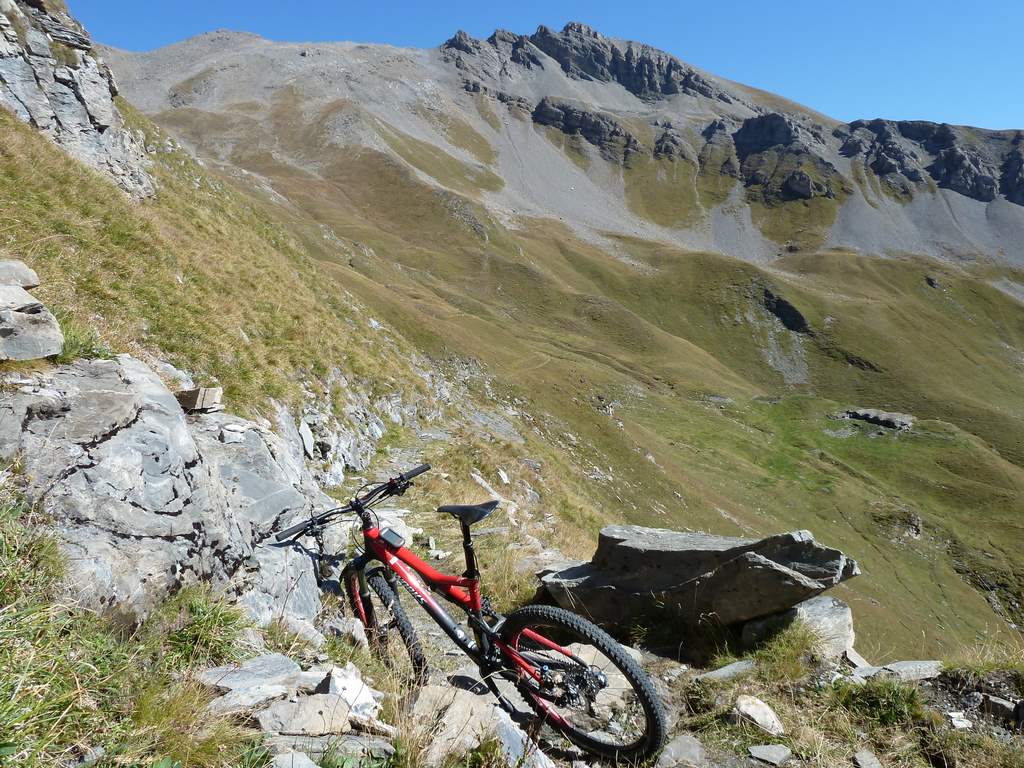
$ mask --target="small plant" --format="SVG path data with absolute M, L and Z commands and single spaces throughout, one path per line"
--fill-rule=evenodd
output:
M 74 68 L 78 67 L 79 63 L 78 53 L 72 48 L 58 41 L 50 40 L 49 45 L 51 53 L 56 61 L 65 67 Z
M 845 710 L 858 717 L 878 726 L 910 726 L 925 719 L 925 710 L 918 689 L 896 680 L 885 678 L 873 678 L 860 685 L 842 682 L 836 684 L 831 690 L 831 701 L 832 705 Z
M 818 653 L 820 640 L 813 630 L 804 623 L 797 621 L 790 624 L 767 640 L 754 654 L 759 676 L 768 683 L 787 682 L 794 682 L 804 678 L 810 673 L 813 662 Z
M 268 624 L 264 630 L 264 639 L 268 650 L 290 656 L 306 654 L 312 649 L 310 643 L 296 633 L 290 630 L 279 620 L 275 619 Z
M 242 634 L 250 623 L 237 608 L 214 595 L 208 588 L 196 586 L 184 589 L 165 603 L 147 623 L 144 629 L 146 640 L 154 649 L 158 663 L 173 671 L 190 666 L 218 664 L 237 659 L 240 655 Z
M 57 363 L 66 364 L 80 358 L 91 359 L 109 359 L 114 355 L 109 347 L 102 341 L 97 331 L 82 325 L 67 312 L 58 312 L 58 320 L 64 336 L 64 343 L 62 351 L 55 358 Z

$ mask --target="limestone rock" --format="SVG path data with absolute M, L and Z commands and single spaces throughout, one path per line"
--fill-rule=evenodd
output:
M 598 622 L 615 625 L 637 620 L 673 620 L 683 629 L 713 615 L 720 624 L 734 624 L 783 611 L 860 572 L 856 563 L 839 551 L 819 545 L 806 530 L 754 540 L 631 526 L 609 526 L 602 530 L 593 561 L 544 575 L 542 584 L 561 606 L 582 611 Z
M 915 660 L 911 661 L 898 661 L 887 664 L 883 667 L 886 673 L 905 682 L 913 682 L 936 678 L 942 673 L 943 665 L 941 661 L 933 660 Z
M 60 354 L 64 342 L 63 335 L 56 319 L 44 306 L 19 285 L 0 285 L 0 360 L 28 361 Z
M 771 735 L 780 736 L 785 733 L 784 727 L 775 712 L 763 701 L 755 697 L 747 695 L 739 695 L 730 714 L 730 719 L 735 723 L 751 723 Z
M 888 412 L 870 408 L 851 408 L 839 414 L 837 418 L 857 420 L 900 431 L 907 431 L 913 428 L 915 420 L 913 416 L 907 414 Z
M 853 757 L 853 762 L 856 768 L 882 768 L 882 764 L 871 750 L 863 749 L 855 753 Z
M 706 765 L 707 753 L 700 741 L 694 735 L 684 732 L 673 738 L 663 749 L 654 768 L 699 768 Z
M 365 627 L 359 619 L 346 617 L 339 617 L 326 622 L 325 633 L 329 636 L 339 637 L 347 640 L 357 647 L 365 649 L 369 649 L 369 643 Z
M 27 290 L 38 287 L 40 283 L 38 275 L 21 260 L 0 260 L 0 286 L 18 286 Z
M 251 687 L 232 690 L 210 702 L 206 709 L 212 714 L 219 715 L 230 715 L 253 711 L 263 707 L 276 700 L 284 698 L 289 695 L 290 688 L 283 685 L 273 684 L 265 684 Z
M 834 659 L 853 649 L 855 638 L 852 612 L 845 602 L 826 595 L 820 595 L 800 603 L 785 613 L 749 622 L 743 627 L 742 640 L 744 646 L 751 647 L 780 629 L 795 621 L 800 621 L 814 632 L 820 640 L 818 650 L 825 658 Z
M 301 752 L 288 752 L 274 756 L 270 763 L 271 768 L 317 768 L 317 764 L 307 755 Z
M 92 51 L 92 42 L 78 23 L 66 14 L 43 7 L 28 8 L 8 2 L 6 12 L 17 19 L 24 31 L 24 37 L 0 35 L 0 104 L 48 136 L 77 159 L 108 175 L 128 193 L 137 198 L 153 196 L 155 188 L 147 169 L 148 161 L 141 143 L 126 126 L 113 100 L 116 90 L 112 76 L 106 66 L 94 55 L 83 55 L 81 51 Z M 51 54 L 51 44 L 65 46 L 69 54 L 59 62 Z
M 332 667 L 317 688 L 316 693 L 337 695 L 341 696 L 349 706 L 351 714 L 368 718 L 374 718 L 380 711 L 383 694 L 373 689 L 364 682 L 359 669 L 350 662 L 344 667 Z
M 230 664 L 207 669 L 197 675 L 197 679 L 205 685 L 227 692 L 245 691 L 272 686 L 279 686 L 293 691 L 301 671 L 298 664 L 288 657 L 278 653 L 269 653 L 247 660 L 240 664 Z
M 731 102 L 732 98 L 692 68 L 667 53 L 642 44 L 627 42 L 625 46 L 602 35 L 584 24 L 570 22 L 558 33 L 542 25 L 529 39 L 540 50 L 557 61 L 569 76 L 583 80 L 592 80 L 618 83 L 641 98 L 659 98 L 680 93 Z
M 749 747 L 748 751 L 751 757 L 761 762 L 776 766 L 783 766 L 792 756 L 792 752 L 790 748 L 784 745 L 757 745 Z
M 187 418 L 174 396 L 151 369 L 127 355 L 111 360 L 82 360 L 22 378 L 23 384 L 0 404 L 0 457 L 21 456 L 26 497 L 45 511 L 52 520 L 70 566 L 69 586 L 83 604 L 133 624 L 145 617 L 155 604 L 183 585 L 204 579 L 233 595 L 260 625 L 287 614 L 308 620 L 319 614 L 320 594 L 309 557 L 290 546 L 275 546 L 268 540 L 277 525 L 331 504 L 280 435 L 261 425 L 221 413 Z M 221 439 L 227 428 L 235 430 L 231 442 Z
M 743 659 L 724 666 L 712 671 L 701 674 L 695 677 L 696 680 L 704 682 L 723 682 L 747 675 L 752 674 L 756 669 L 756 665 L 754 661 L 747 659 Z
M 431 743 L 423 757 L 423 765 L 433 768 L 442 765 L 447 757 L 466 752 L 491 738 L 497 741 L 508 765 L 526 768 L 553 768 L 554 764 L 537 747 L 529 738 L 493 700 L 488 694 L 446 686 L 428 685 L 419 690 L 410 715 L 422 730 Z
M 266 732 L 287 735 L 312 736 L 323 736 L 348 733 L 351 729 L 349 722 L 349 705 L 342 696 L 334 694 L 315 694 L 299 697 L 295 702 L 287 701 L 277 702 L 258 714 L 257 718 L 261 728 Z
M 551 126 L 568 135 L 578 134 L 591 144 L 597 147 L 606 159 L 622 163 L 641 148 L 636 137 L 612 117 L 590 110 L 569 102 L 545 97 L 538 104 L 533 113 L 533 121 L 540 125 Z

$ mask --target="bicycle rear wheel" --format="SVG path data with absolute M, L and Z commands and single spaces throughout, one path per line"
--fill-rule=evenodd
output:
M 587 620 L 562 609 L 548 606 L 528 606 L 510 613 L 499 634 L 508 649 L 504 651 L 506 667 L 514 672 L 520 692 L 544 725 L 563 735 L 571 743 L 599 757 L 616 761 L 636 762 L 653 755 L 664 745 L 666 734 L 664 710 L 649 678 L 625 650 L 606 633 Z

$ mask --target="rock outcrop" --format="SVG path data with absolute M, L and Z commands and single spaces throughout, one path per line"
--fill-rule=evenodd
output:
M 541 583 L 560 605 L 580 612 L 607 626 L 625 626 L 635 622 L 661 623 L 686 635 L 705 623 L 729 627 L 790 610 L 794 606 L 859 573 L 858 564 L 840 551 L 819 545 L 808 531 L 799 531 L 753 540 L 630 526 L 609 526 L 602 530 L 593 560 L 544 575 Z
M 618 83 L 640 98 L 653 99 L 681 93 L 717 99 L 730 104 L 734 99 L 694 69 L 669 54 L 649 46 L 630 42 L 622 43 L 606 37 L 585 24 L 570 22 L 558 33 L 542 25 L 529 39 L 534 45 L 557 62 L 566 74 L 574 78 Z
M 63 334 L 55 317 L 43 304 L 35 299 L 26 289 L 38 287 L 39 279 L 35 272 L 22 262 L 15 260 L 0 261 L 0 360 L 25 361 L 43 358 L 59 354 L 62 350 L 64 342 Z
M 311 619 L 320 609 L 319 591 L 309 557 L 298 549 L 271 545 L 270 533 L 330 502 L 304 467 L 301 444 L 281 437 L 269 423 L 247 421 L 223 412 L 186 417 L 178 401 L 149 367 L 126 355 L 110 360 L 83 360 L 47 371 L 6 379 L 11 390 L 0 405 L 0 459 L 20 458 L 27 497 L 52 519 L 70 566 L 69 583 L 82 603 L 134 625 L 160 601 L 183 585 L 203 581 L 226 588 L 261 625 L 285 615 Z M 295 426 L 284 409 L 279 419 Z
M 535 123 L 556 128 L 568 135 L 580 135 L 588 142 L 596 147 L 606 159 L 622 163 L 641 148 L 636 137 L 613 118 L 561 100 L 544 98 L 533 111 L 533 119 Z
M 77 159 L 107 174 L 123 189 L 135 198 L 150 197 L 154 192 L 142 143 L 127 127 L 114 101 L 117 90 L 112 74 L 95 52 L 91 40 L 77 21 L 64 12 L 47 10 L 48 5 L 20 0 L 0 0 L 0 105 L 43 132 Z

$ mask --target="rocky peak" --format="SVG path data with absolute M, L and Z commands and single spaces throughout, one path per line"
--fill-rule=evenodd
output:
M 559 33 L 543 25 L 531 36 L 518 35 L 504 30 L 497 30 L 487 41 L 493 49 L 516 63 L 528 68 L 544 66 L 538 53 L 542 52 L 555 60 L 571 78 L 619 83 L 640 98 L 653 99 L 680 93 L 703 96 L 731 102 L 732 98 L 690 67 L 669 54 L 645 45 L 629 42 L 624 47 L 585 24 L 571 21 Z M 442 45 L 442 51 L 474 55 L 481 53 L 480 43 L 460 31 Z
M 154 194 L 153 182 L 146 169 L 147 162 L 140 140 L 128 130 L 114 101 L 117 91 L 112 74 L 93 49 L 91 40 L 79 23 L 62 11 L 49 10 L 49 3 L 25 0 L 0 0 L 0 105 L 48 136 L 77 159 L 108 175 L 125 191 L 138 199 Z

